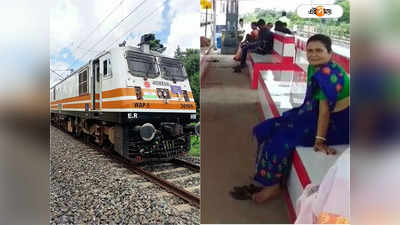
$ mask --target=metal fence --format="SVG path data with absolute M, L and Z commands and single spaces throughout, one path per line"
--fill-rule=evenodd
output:
M 298 35 L 303 37 L 308 38 L 315 34 L 324 34 L 329 36 L 332 40 L 333 44 L 338 45 L 345 47 L 350 47 L 350 35 L 346 33 L 342 32 L 338 32 L 327 29 L 318 29 L 318 27 L 315 27 L 311 28 L 301 28 L 296 30 L 296 35 Z

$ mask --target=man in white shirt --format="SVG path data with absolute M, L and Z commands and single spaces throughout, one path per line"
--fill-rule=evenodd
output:
M 290 19 L 286 16 L 286 12 L 284 11 L 283 10 L 282 15 L 278 20 L 282 22 L 287 24 L 288 27 L 290 24 Z
M 239 41 L 243 41 L 241 40 L 245 37 L 244 36 L 245 31 L 243 18 L 241 18 L 239 19 L 238 30 L 238 37 Z

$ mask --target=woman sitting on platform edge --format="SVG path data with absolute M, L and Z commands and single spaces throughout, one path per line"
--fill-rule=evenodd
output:
M 259 204 L 279 194 L 281 189 L 285 187 L 291 166 L 292 153 L 296 146 L 313 146 L 314 151 L 320 151 L 328 154 L 335 154 L 336 150 L 327 145 L 349 144 L 349 77 L 341 67 L 331 61 L 332 56 L 331 39 L 327 36 L 321 34 L 317 34 L 308 39 L 306 47 L 306 52 L 309 63 L 307 74 L 307 87 L 305 99 L 302 105 L 283 113 L 282 116 L 265 120 L 253 128 L 253 133 L 257 140 L 258 146 L 256 161 L 256 172 L 254 179 L 256 184 L 262 184 L 263 187 L 259 187 L 253 184 L 241 187 L 235 187 L 230 193 L 233 198 L 240 200 L 252 199 Z

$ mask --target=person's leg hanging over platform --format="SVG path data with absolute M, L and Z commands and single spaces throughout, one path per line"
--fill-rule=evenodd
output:
M 241 69 L 245 68 L 247 66 L 246 63 L 247 54 L 249 50 L 253 50 L 257 48 L 258 44 L 259 43 L 245 43 L 241 48 L 240 64 L 237 66 L 233 68 L 235 73 L 240 73 L 241 71 Z

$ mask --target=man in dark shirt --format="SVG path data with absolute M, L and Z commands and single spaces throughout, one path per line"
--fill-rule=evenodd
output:
M 246 42 L 241 45 L 242 51 L 241 57 L 240 60 L 240 65 L 234 67 L 234 72 L 241 72 L 242 68 L 246 67 L 246 63 L 247 53 L 250 50 L 255 52 L 259 54 L 271 54 L 273 49 L 273 33 L 269 30 L 267 26 L 265 26 L 265 21 L 261 18 L 257 23 L 257 24 L 260 29 L 259 39 L 255 42 L 251 42 L 251 43 Z
M 292 34 L 292 33 L 287 27 L 287 23 L 282 22 L 278 20 L 279 21 L 276 21 L 274 30 L 277 31 L 288 34 Z

